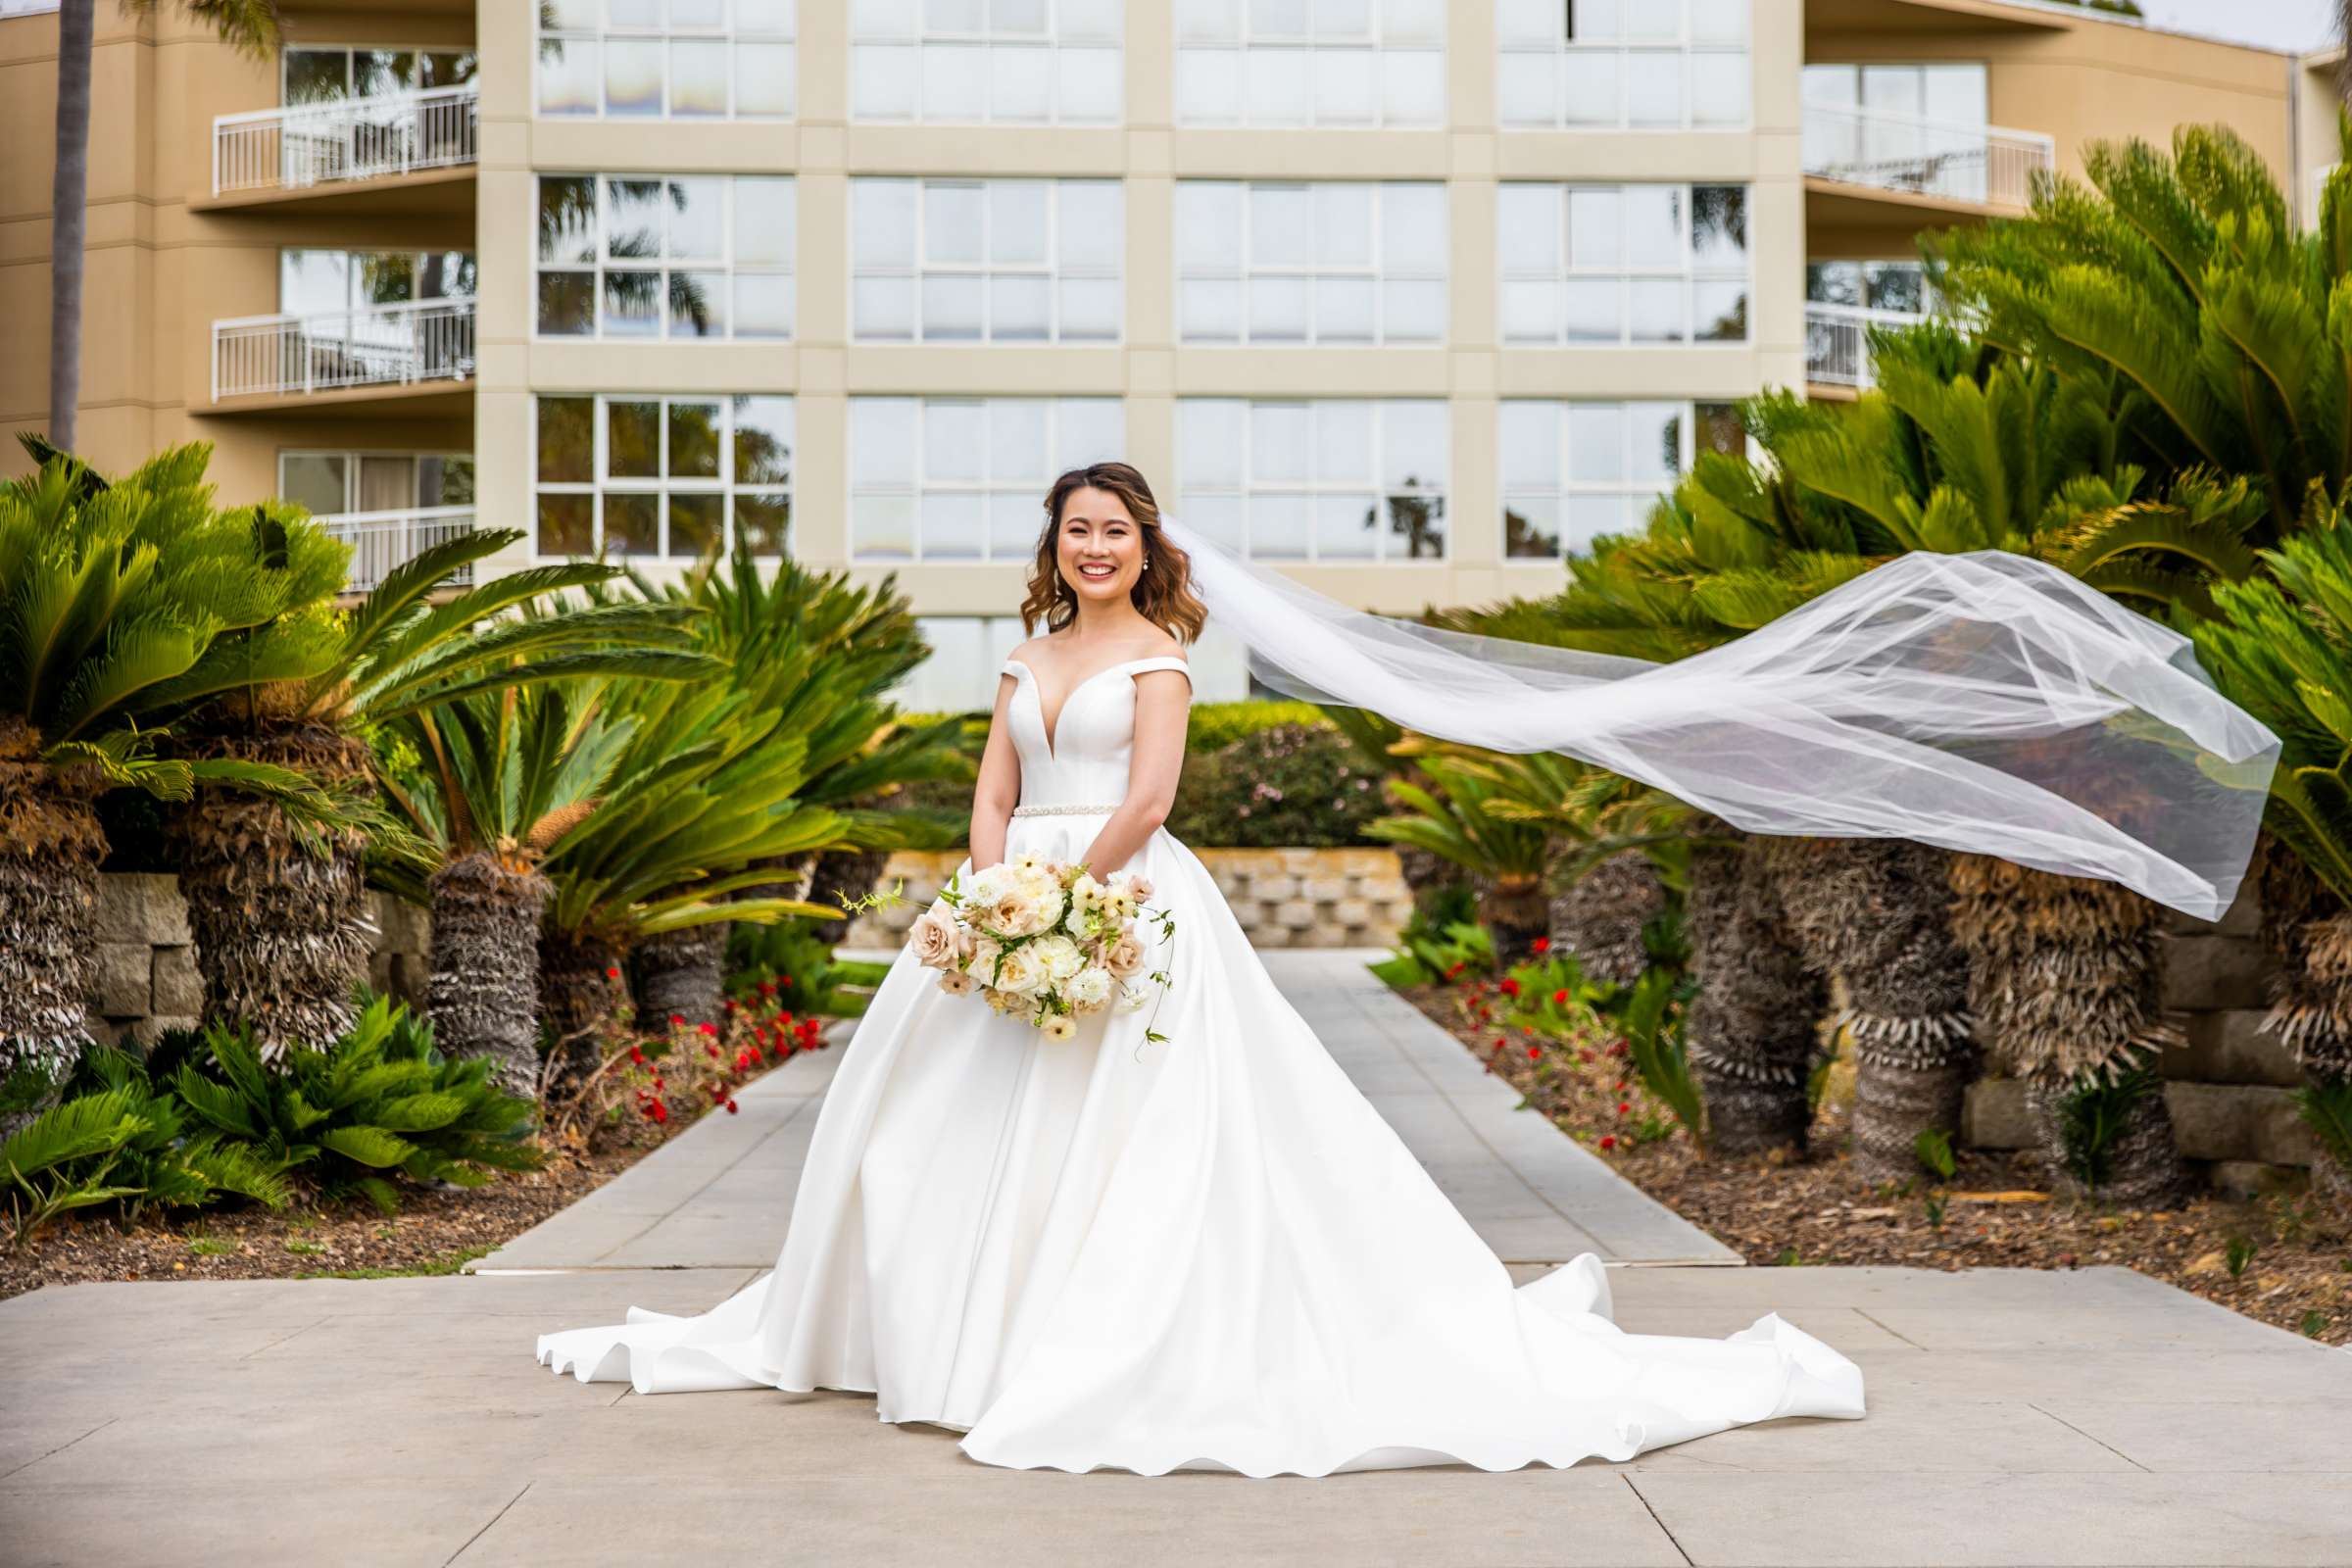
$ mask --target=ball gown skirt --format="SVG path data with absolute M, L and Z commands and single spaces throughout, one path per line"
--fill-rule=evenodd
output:
M 1792 1415 L 1860 1417 L 1864 1388 L 1855 1363 L 1773 1313 L 1726 1339 L 1626 1334 L 1613 1323 L 1602 1263 L 1588 1252 L 1519 1287 L 1274 985 L 1205 866 L 1163 828 L 1126 865 L 1154 884 L 1148 905 L 1174 913 L 1172 939 L 1138 921 L 1171 986 L 1138 1010 L 1092 1013 L 1064 1043 L 938 987 L 938 973 L 901 953 L 846 1047 L 819 1111 L 776 1269 L 699 1317 L 631 1310 L 627 1323 L 540 1336 L 538 1359 L 584 1381 L 629 1381 L 640 1394 L 765 1387 L 874 1393 L 880 1420 L 951 1427 L 975 1460 L 1012 1467 L 1231 1470 L 1258 1477 L 1461 1462 L 1490 1470 L 1617 1459 L 1738 1425 Z M 1124 786 L 1133 714 L 1134 672 L 1185 664 L 1161 657 L 1111 666 L 1071 692 L 1049 746 L 1032 672 L 1008 661 L 1025 805 L 1114 804 Z M 1004 858 L 1083 856 L 1104 818 L 1091 812 L 1026 812 L 1011 819 Z

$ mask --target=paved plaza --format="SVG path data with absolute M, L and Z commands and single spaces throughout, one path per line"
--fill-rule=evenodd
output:
M 717 1302 L 771 1263 L 835 1051 L 794 1061 L 580 1204 L 481 1260 L 472 1276 L 399 1280 L 100 1284 L 47 1289 L 0 1304 L 0 1560 L 12 1564 L 459 1565 L 887 1563 L 1354 1564 L 2352 1564 L 2352 1358 L 2124 1270 L 1944 1272 L 1882 1268 L 1756 1269 L 1633 1189 L 1532 1112 L 1459 1046 L 1362 971 L 1369 953 L 1268 953 L 1284 991 L 1520 1279 L 1586 1250 L 1611 1259 L 1618 1322 L 1632 1331 L 1722 1336 L 1774 1309 L 1863 1365 L 1871 1412 L 1863 1422 L 1789 1420 L 1706 1437 L 1627 1462 L 1491 1474 L 1460 1466 L 1302 1478 L 1009 1471 L 968 1460 L 948 1430 L 878 1423 L 870 1396 L 761 1391 L 652 1397 L 550 1375 L 530 1355 L 539 1331 L 617 1320 L 629 1305 L 691 1312 Z

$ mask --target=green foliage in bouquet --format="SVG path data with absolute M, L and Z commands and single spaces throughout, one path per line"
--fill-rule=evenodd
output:
M 491 1086 L 489 1058 L 451 1060 L 434 1048 L 431 1025 L 386 996 L 367 998 L 356 1027 L 326 1048 L 290 1047 L 276 1072 L 268 1071 L 248 1031 L 216 1024 L 204 1033 L 209 1071 L 183 1063 L 171 1080 L 172 1091 L 224 1143 L 249 1146 L 272 1172 L 302 1170 L 318 1181 L 324 1198 L 359 1193 L 390 1215 L 399 1203 L 390 1174 L 473 1188 L 487 1184 L 494 1170 L 535 1170 L 543 1157 L 528 1139 L 533 1103 Z

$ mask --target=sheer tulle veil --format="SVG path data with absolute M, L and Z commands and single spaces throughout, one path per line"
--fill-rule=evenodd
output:
M 1367 709 L 1425 735 L 1507 753 L 1558 752 L 1646 783 L 1757 834 L 1899 838 L 2127 886 L 2195 917 L 2219 918 L 2246 873 L 2278 750 L 2278 737 L 2213 688 L 2184 638 L 2042 563 L 2005 552 L 1902 555 L 1727 645 L 1667 664 L 1459 633 L 1352 609 L 1235 553 L 1164 513 L 1157 523 L 1186 554 L 1210 621 L 1246 645 L 1253 676 L 1300 700 Z

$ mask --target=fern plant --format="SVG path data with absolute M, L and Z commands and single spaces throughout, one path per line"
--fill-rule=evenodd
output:
M 198 1120 L 228 1144 L 246 1147 L 271 1172 L 303 1172 L 317 1182 L 323 1198 L 363 1195 L 388 1215 L 398 1209 L 392 1175 L 473 1188 L 487 1184 L 493 1171 L 537 1169 L 543 1156 L 526 1139 L 533 1102 L 502 1092 L 489 1081 L 493 1063 L 485 1058 L 451 1060 L 434 1048 L 431 1025 L 385 996 L 365 997 L 355 1028 L 324 1050 L 294 1046 L 270 1072 L 249 1031 L 215 1023 L 204 1035 L 211 1071 L 183 1063 L 172 1080 L 172 1089 Z

